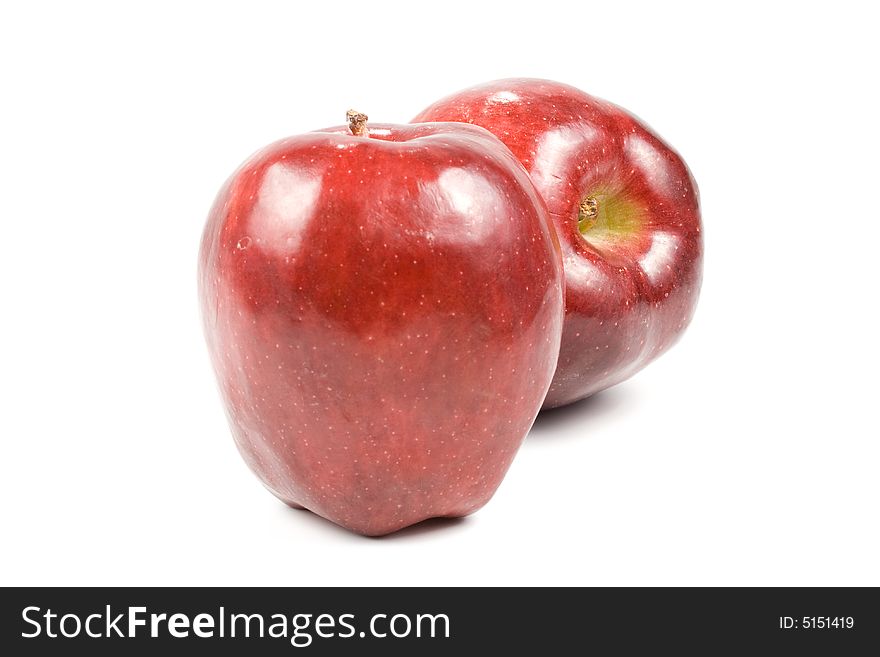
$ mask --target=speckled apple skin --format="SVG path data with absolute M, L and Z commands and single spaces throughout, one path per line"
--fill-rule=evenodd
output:
M 556 407 L 582 399 L 630 377 L 673 345 L 691 321 L 701 286 L 703 250 L 699 198 L 696 183 L 681 156 L 629 112 L 568 85 L 537 79 L 506 79 L 485 84 L 445 97 L 416 116 L 413 122 L 460 121 L 485 127 L 499 137 L 525 166 L 547 204 L 563 249 L 566 285 L 566 314 L 559 364 L 544 406 Z M 626 235 L 580 233 L 578 222 L 580 202 L 598 190 L 610 191 L 639 209 L 639 228 Z
M 223 187 L 208 217 L 200 252 L 199 287 L 206 338 L 236 444 L 247 463 L 272 493 L 291 506 L 304 507 L 358 534 L 382 535 L 434 516 L 466 516 L 485 504 L 495 492 L 540 408 L 556 366 L 564 312 L 561 254 L 543 203 L 522 166 L 496 138 L 483 129 L 458 123 L 413 126 L 371 125 L 369 137 L 355 136 L 343 127 L 301 135 L 275 143 L 250 158 Z

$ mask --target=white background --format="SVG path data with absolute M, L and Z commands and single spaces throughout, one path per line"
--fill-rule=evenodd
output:
M 0 583 L 148 585 L 502 584 L 675 585 L 880 585 L 877 259 L 880 207 L 876 34 L 863 3 L 836 2 L 827 9 L 782 3 L 739 4 L 721 12 L 712 3 L 534 2 L 334 2 L 147 3 L 5 3 L 0 11 L 0 284 L 0 401 L 2 412 Z M 341 123 L 346 108 L 359 107 L 377 121 L 404 122 L 437 97 L 482 81 L 508 76 L 538 76 L 564 81 L 623 105 L 643 117 L 685 155 L 701 187 L 706 237 L 705 283 L 695 322 L 677 347 L 640 375 L 592 400 L 540 417 L 493 501 L 466 521 L 423 525 L 384 539 L 364 539 L 277 502 L 245 467 L 232 444 L 202 338 L 196 299 L 196 255 L 204 217 L 222 180 L 251 152 L 280 137 Z

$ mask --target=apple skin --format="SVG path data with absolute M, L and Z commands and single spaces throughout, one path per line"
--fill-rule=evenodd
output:
M 222 188 L 209 215 L 202 239 L 199 268 L 199 291 L 207 343 L 236 444 L 247 463 L 271 492 L 291 506 L 302 507 L 365 536 L 386 534 L 428 518 L 466 516 L 485 504 L 495 492 L 540 408 L 555 370 L 564 315 L 562 256 L 543 203 L 523 167 L 495 137 L 481 128 L 454 123 L 421 125 L 370 125 L 368 136 L 355 136 L 347 126 L 299 135 L 268 146 L 246 161 Z
M 698 188 L 684 161 L 670 146 L 626 110 L 567 85 L 546 80 L 518 78 L 495 81 L 458 92 L 435 103 L 416 116 L 413 122 L 456 121 L 482 126 L 500 138 L 524 165 L 546 202 L 562 247 L 566 285 L 566 314 L 558 368 L 543 407 L 550 408 L 577 401 L 623 381 L 651 362 L 676 342 L 692 318 L 701 286 L 703 249 Z

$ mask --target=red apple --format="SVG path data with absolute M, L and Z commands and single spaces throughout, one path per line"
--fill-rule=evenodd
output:
M 454 123 L 364 126 L 364 116 L 350 112 L 350 125 L 296 136 L 266 147 L 243 164 L 222 188 L 208 218 L 201 245 L 199 279 L 203 318 L 209 350 L 236 443 L 248 465 L 272 493 L 291 506 L 304 507 L 355 532 L 379 536 L 434 516 L 465 516 L 485 504 L 496 490 L 540 408 L 556 367 L 564 313 L 561 254 L 543 203 L 523 167 L 500 141 L 482 128 Z
M 419 114 L 413 122 L 460 121 L 485 127 L 498 136 L 523 163 L 546 202 L 562 245 L 566 286 L 566 313 L 559 363 L 544 406 L 553 407 L 576 401 L 624 380 L 668 349 L 689 324 L 698 298 L 702 273 L 702 241 L 698 189 L 684 161 L 668 144 L 627 111 L 562 83 L 533 79 L 508 79 L 488 83 L 445 97 Z

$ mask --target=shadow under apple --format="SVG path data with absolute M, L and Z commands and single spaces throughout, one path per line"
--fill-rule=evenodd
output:
M 544 440 L 571 437 L 571 432 L 562 430 L 577 428 L 579 435 L 581 430 L 586 431 L 606 421 L 627 407 L 631 407 L 637 399 L 633 389 L 624 385 L 610 388 L 574 403 L 540 412 L 526 440 Z
M 460 529 L 469 523 L 469 517 L 432 517 L 389 534 L 378 536 L 364 536 L 344 528 L 305 508 L 299 508 L 284 504 L 283 508 L 293 515 L 305 522 L 315 523 L 340 536 L 345 536 L 355 540 L 375 541 L 380 542 L 389 541 L 408 540 L 444 532 L 448 533 Z

